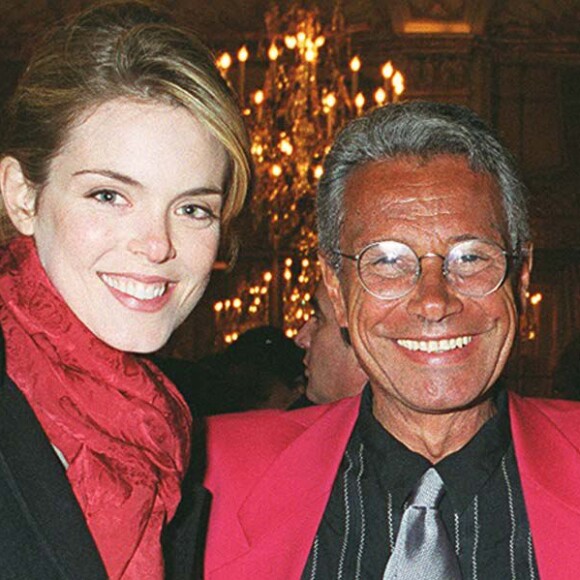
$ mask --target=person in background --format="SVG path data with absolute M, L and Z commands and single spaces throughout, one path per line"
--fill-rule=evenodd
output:
M 578 576 L 580 520 L 580 404 L 568 401 L 529 399 L 502 390 L 499 381 L 514 343 L 530 277 L 532 252 L 524 192 L 511 156 L 479 117 L 462 106 L 415 101 L 385 106 L 354 120 L 340 133 L 326 158 L 317 200 L 321 271 L 340 326 L 347 328 L 356 354 L 370 381 L 360 396 L 286 413 L 269 412 L 212 418 L 208 423 L 208 469 L 205 484 L 213 496 L 204 566 L 207 580 L 266 578 L 303 579 L 360 578 L 453 580 L 511 578 L 569 580 Z
M 224 351 L 223 358 L 228 374 L 227 380 L 238 394 L 235 398 L 237 410 L 264 409 L 286 409 L 303 394 L 305 379 L 302 361 L 303 353 L 284 333 L 282 329 L 271 326 L 261 326 L 246 331 Z
M 360 365 L 350 344 L 347 331 L 339 327 L 324 284 L 320 281 L 310 303 L 313 309 L 312 315 L 299 331 L 295 338 L 295 343 L 306 351 L 304 359 L 307 381 L 305 397 L 313 403 L 319 404 L 331 402 L 360 393 L 365 384 L 367 377 Z M 301 403 L 295 403 L 293 407 L 306 406 L 306 401 Z
M 553 394 L 558 398 L 580 401 L 580 334 L 577 334 L 564 348 L 558 359 L 556 366 L 553 373 Z
M 285 409 L 292 405 L 304 392 L 304 367 L 302 362 L 303 351 L 288 338 L 281 329 L 271 326 L 261 326 L 243 332 L 236 341 L 229 345 L 224 351 L 204 358 L 192 365 L 194 369 L 191 375 L 196 378 L 191 383 L 190 394 L 191 406 L 202 416 L 269 408 Z
M 180 394 L 156 367 L 138 355 L 158 350 L 198 302 L 208 282 L 219 244 L 244 201 L 251 175 L 247 135 L 232 94 L 214 66 L 212 55 L 197 39 L 154 8 L 134 1 L 94 7 L 54 30 L 37 46 L 7 109 L 0 153 L 0 187 L 5 208 L 19 235 L 0 251 L 1 384 L 0 389 L 0 578 L 39 579 L 155 579 L 194 576 L 192 558 L 198 526 L 195 504 L 179 521 L 184 527 L 175 532 L 184 541 L 162 557 L 162 532 L 179 507 L 182 481 L 190 456 L 191 416 Z

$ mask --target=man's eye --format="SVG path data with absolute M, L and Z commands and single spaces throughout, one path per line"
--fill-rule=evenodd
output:
M 118 193 L 112 190 L 100 190 L 91 194 L 91 197 L 97 201 L 104 204 L 117 205 L 125 205 L 126 203 L 125 199 Z
M 487 261 L 488 257 L 476 254 L 463 254 L 459 256 L 457 261 L 461 263 L 474 263 L 480 261 Z
M 391 277 L 395 277 L 405 275 L 416 270 L 416 263 L 406 256 L 395 254 L 386 254 L 378 256 L 372 258 L 372 260 L 363 265 L 365 270 L 382 276 Z

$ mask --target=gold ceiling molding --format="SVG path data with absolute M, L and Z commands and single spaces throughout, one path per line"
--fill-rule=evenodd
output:
M 374 0 L 374 5 L 381 5 L 381 9 L 389 13 L 394 33 L 401 35 L 480 35 L 484 33 L 487 19 L 494 0 Z

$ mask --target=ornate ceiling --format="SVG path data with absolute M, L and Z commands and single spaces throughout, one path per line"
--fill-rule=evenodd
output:
M 441 35 L 446 37 L 461 35 L 485 35 L 497 37 L 541 38 L 546 42 L 565 39 L 580 43 L 580 1 L 574 0 L 342 0 L 342 10 L 351 32 L 354 45 L 358 41 L 365 45 L 371 40 L 381 40 L 395 36 Z M 276 3 L 283 11 L 289 0 L 274 3 L 270 0 L 165 0 L 165 4 L 198 32 L 214 48 L 240 44 L 242 39 L 259 40 L 265 33 L 263 18 L 269 7 Z M 32 36 L 45 29 L 50 23 L 91 4 L 91 0 L 3 0 L 0 24 L 0 54 L 10 58 L 18 58 L 21 47 Z M 320 7 L 322 18 L 328 20 L 336 0 L 317 0 L 309 2 Z

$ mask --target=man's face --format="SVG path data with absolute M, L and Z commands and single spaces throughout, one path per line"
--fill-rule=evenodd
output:
M 357 394 L 361 391 L 366 379 L 364 372 L 357 361 L 352 348 L 346 344 L 340 333 L 340 328 L 336 319 L 324 284 L 320 283 L 311 302 L 314 311 L 312 316 L 301 328 L 295 339 L 296 344 L 307 351 L 304 360 L 308 382 L 306 392 L 307 398 L 316 403 L 326 403 Z
M 441 258 L 431 256 L 422 259 L 422 273 L 411 293 L 397 299 L 381 300 L 366 292 L 359 281 L 355 262 L 345 259 L 338 275 L 324 263 L 323 270 L 337 314 L 339 324 L 348 326 L 355 351 L 373 386 L 373 391 L 383 397 L 384 401 L 423 413 L 445 413 L 470 405 L 494 384 L 506 362 L 518 327 L 515 298 L 510 283 L 505 281 L 494 293 L 478 298 L 461 295 L 448 284 L 443 274 Z M 414 157 L 366 164 L 354 170 L 348 178 L 345 190 L 345 219 L 341 237 L 341 252 L 355 255 L 372 242 L 391 239 L 407 244 L 420 256 L 429 253 L 445 255 L 453 244 L 466 238 L 477 238 L 493 241 L 506 249 L 507 232 L 497 185 L 487 176 L 472 172 L 463 157 L 442 155 L 424 163 Z M 422 341 L 435 341 L 432 353 L 416 348 Z M 526 265 L 522 272 L 522 293 L 527 285 L 529 271 Z M 440 343 L 452 339 L 463 340 Z

